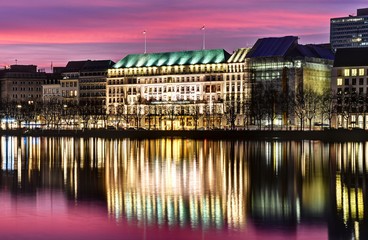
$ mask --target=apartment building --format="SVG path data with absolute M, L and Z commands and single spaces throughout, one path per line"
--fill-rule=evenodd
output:
M 115 63 L 110 60 L 87 60 L 83 66 L 80 70 L 79 81 L 79 101 L 80 105 L 93 106 L 91 114 L 106 114 L 106 81 L 108 69 L 112 67 Z
M 340 49 L 337 49 L 334 65 L 332 70 L 331 89 L 334 94 L 335 117 L 333 123 L 333 127 L 352 128 L 358 127 L 359 128 L 367 129 L 368 123 L 366 113 L 368 109 L 368 52 L 368 48 L 344 48 Z
M 31 103 L 42 99 L 42 85 L 47 78 L 47 73 L 43 72 L 37 70 L 37 66 L 33 65 L 11 65 L 10 68 L 4 69 L 0 71 L 0 77 L 1 99 L 4 101 L 22 103 Z

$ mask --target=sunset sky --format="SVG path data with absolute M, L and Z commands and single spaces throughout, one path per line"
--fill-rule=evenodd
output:
M 258 38 L 291 35 L 300 36 L 300 43 L 329 43 L 329 18 L 356 15 L 356 9 L 368 7 L 368 2 L 364 0 L 253 0 L 188 0 L 184 1 L 172 0 L 137 0 L 133 1 L 115 0 L 14 0 L 2 2 L 0 10 L 0 66 L 15 64 L 16 60 L 18 64 L 34 64 L 49 71 L 51 63 L 55 66 L 65 66 L 69 60 L 96 60 L 109 59 L 117 61 L 129 53 L 144 53 L 144 38 L 143 31 L 146 30 L 147 46 L 147 52 L 194 50 L 202 48 L 202 35 L 201 27 L 205 25 L 206 49 L 222 48 L 230 52 L 241 47 L 251 46 Z

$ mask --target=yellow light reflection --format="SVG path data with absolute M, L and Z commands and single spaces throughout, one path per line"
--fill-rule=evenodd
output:
M 121 145 L 117 145 L 115 140 L 106 145 L 105 170 L 105 181 L 108 207 L 110 215 L 116 218 L 126 216 L 128 220 L 137 220 L 145 224 L 162 224 L 166 222 L 170 225 L 182 225 L 188 222 L 194 227 L 207 227 L 212 226 L 221 227 L 224 223 L 224 216 L 229 216 L 228 221 L 234 227 L 239 228 L 244 227 L 246 220 L 246 196 L 248 187 L 247 167 L 243 162 L 243 154 L 233 161 L 224 160 L 229 153 L 225 150 L 227 147 L 225 142 L 197 142 L 178 139 L 165 139 L 163 140 L 128 141 Z

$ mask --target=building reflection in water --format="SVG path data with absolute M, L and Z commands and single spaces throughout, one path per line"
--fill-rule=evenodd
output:
M 285 142 L 275 141 L 246 142 L 242 141 L 219 141 L 176 139 L 136 140 L 124 139 L 74 138 L 1 137 L 1 190 L 10 189 L 13 194 L 36 194 L 41 189 L 63 192 L 68 199 L 77 203 L 85 201 L 98 201 L 106 206 L 108 216 L 118 222 L 126 221 L 143 226 L 162 226 L 199 229 L 235 229 L 244 230 L 254 227 L 261 229 L 276 227 L 298 234 L 298 226 L 312 224 L 325 228 L 329 237 L 343 236 L 349 238 L 363 239 L 367 237 L 367 178 L 367 143 L 322 143 L 318 141 Z
M 340 236 L 344 236 L 348 238 L 363 239 L 367 239 L 368 237 L 367 226 L 367 213 L 366 209 L 367 205 L 367 149 L 367 142 L 363 143 L 347 143 L 339 144 L 334 146 L 334 152 L 336 152 L 336 161 L 333 166 L 336 173 L 335 182 L 331 183 L 335 185 L 335 205 L 337 209 L 335 219 L 333 223 L 334 230 L 332 234 L 336 233 Z
M 224 224 L 237 228 L 244 226 L 246 218 L 247 194 L 249 181 L 243 146 L 236 143 L 201 141 L 194 141 L 175 139 L 164 139 L 160 140 L 134 141 L 111 141 L 107 143 L 106 152 L 106 162 L 105 169 L 107 200 L 109 212 L 118 219 L 123 216 L 130 220 L 137 220 L 142 223 L 174 226 L 176 225 L 183 226 L 190 225 L 195 228 L 201 226 L 223 228 Z
M 315 220 L 323 219 L 326 215 L 326 209 L 328 198 L 328 160 L 329 148 L 320 143 L 316 144 L 312 142 L 273 142 L 263 142 L 253 143 L 249 154 L 254 157 L 250 164 L 250 170 L 251 188 L 250 192 L 251 198 L 251 207 L 250 211 L 253 219 L 258 226 L 287 226 L 290 228 L 296 228 L 303 218 L 304 220 L 312 218 Z

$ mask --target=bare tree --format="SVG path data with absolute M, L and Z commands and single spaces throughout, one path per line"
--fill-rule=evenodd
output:
M 345 92 L 345 93 L 341 95 L 342 99 L 341 104 L 341 115 L 343 119 L 344 119 L 346 124 L 345 127 L 348 128 L 350 123 L 352 114 L 353 102 L 349 92 Z
M 243 100 L 242 104 L 243 118 L 243 123 L 244 129 L 245 129 L 249 130 L 250 118 L 250 112 L 251 106 L 251 102 L 247 99 L 248 100 Z
M 304 94 L 304 101 L 305 115 L 308 120 L 309 124 L 309 130 L 313 129 L 312 128 L 312 120 L 316 117 L 318 104 L 319 104 L 320 98 L 318 94 L 313 90 L 309 88 L 306 88 L 304 91 L 303 96 Z
M 204 106 L 204 113 L 203 118 L 205 119 L 206 125 L 206 129 L 210 129 L 212 128 L 211 125 L 212 111 L 212 107 L 208 101 Z
M 338 97 L 334 94 L 328 89 L 327 89 L 325 90 L 324 90 L 322 95 L 320 104 L 320 108 L 322 123 L 323 125 L 323 120 L 326 119 L 328 120 L 328 124 L 330 129 L 332 124 L 332 119 L 336 110 L 336 97 Z
M 171 121 L 171 130 L 174 130 L 174 121 L 176 118 L 176 114 L 175 105 L 173 104 L 168 106 L 167 106 L 165 110 L 166 110 L 166 114 L 167 118 Z
M 251 114 L 255 121 L 258 126 L 258 129 L 261 129 L 262 123 L 263 118 L 264 120 L 265 114 L 265 96 L 264 85 L 261 83 L 257 83 L 253 85 L 252 90 L 252 97 L 250 107 Z
M 93 112 L 92 107 L 93 105 L 90 103 L 85 103 L 87 104 L 80 105 L 78 106 L 79 114 L 81 121 L 82 129 L 88 128 L 89 126 L 89 121 Z
M 197 130 L 198 126 L 198 121 L 200 117 L 200 107 L 198 103 L 194 103 L 190 108 L 190 114 L 193 120 L 194 124 L 194 129 Z
M 279 92 L 276 85 L 272 82 L 268 82 L 270 83 L 265 84 L 264 95 L 264 100 L 262 101 L 265 101 L 263 105 L 265 110 L 265 114 L 271 126 L 271 130 L 275 129 L 274 128 L 274 120 L 277 118 L 278 112 L 277 110 L 279 106 L 280 100 Z
M 304 128 L 304 122 L 306 115 L 305 108 L 305 104 L 304 95 L 302 91 L 302 90 L 299 89 L 299 92 L 298 90 L 294 100 L 294 111 L 296 116 L 298 117 L 300 126 L 300 130 L 303 130 Z
M 224 114 L 228 123 L 230 124 L 230 128 L 231 130 L 235 130 L 235 123 L 237 116 L 234 102 L 230 101 L 227 101 L 225 104 L 224 110 Z

